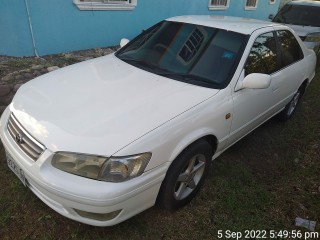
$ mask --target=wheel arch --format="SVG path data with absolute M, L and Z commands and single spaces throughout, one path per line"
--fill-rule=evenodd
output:
M 309 83 L 310 83 L 308 78 L 304 80 L 300 86 L 299 89 L 301 89 L 302 95 L 304 94 L 307 87 Z
M 205 140 L 210 144 L 212 151 L 212 155 L 214 155 L 217 149 L 218 145 L 218 140 L 216 136 L 214 135 L 210 135 L 212 134 L 208 135 L 207 135 L 199 139 L 203 139 Z
M 171 158 L 171 163 L 186 149 L 190 146 L 198 141 L 203 140 L 204 140 L 210 144 L 212 151 L 212 157 L 216 151 L 218 147 L 219 142 L 217 137 L 213 134 L 207 134 L 205 135 L 193 138 L 191 138 L 182 142 L 179 144 L 179 148 L 176 148 L 174 152 L 172 154 L 170 160 Z
M 156 204 L 165 209 L 170 210 L 176 209 L 189 203 L 198 191 L 203 183 L 208 171 L 210 164 L 207 164 L 207 167 L 202 179 L 199 181 L 199 185 L 197 185 L 198 190 L 196 190 L 184 199 L 181 199 L 181 204 L 179 203 L 176 204 L 172 203 L 169 204 L 168 201 L 170 195 L 166 194 L 169 187 L 176 186 L 171 184 L 172 176 L 173 171 L 176 171 L 176 169 L 182 169 L 176 166 L 181 165 L 181 159 L 188 155 L 188 150 L 192 152 L 194 148 L 204 143 L 209 145 L 211 149 L 210 155 L 213 156 L 214 152 L 217 148 L 218 140 L 215 135 L 209 134 L 197 139 L 190 143 L 181 150 L 172 161 L 161 184 L 156 200 Z M 211 162 L 209 158 L 206 158 L 209 163 Z M 209 152 L 208 150 L 206 156 Z M 172 206 L 177 205 L 174 207 Z

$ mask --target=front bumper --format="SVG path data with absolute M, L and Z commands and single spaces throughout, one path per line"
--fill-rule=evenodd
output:
M 51 166 L 51 160 L 54 153 L 47 148 L 36 162 L 30 159 L 19 147 L 9 134 L 7 130 L 7 122 L 10 112 L 8 107 L 2 115 L 0 124 L 0 134 L 1 140 L 6 150 L 16 163 L 23 171 L 25 176 L 27 185 L 32 191 L 36 195 L 47 205 L 62 215 L 71 219 L 87 224 L 97 226 L 110 226 L 121 222 L 154 205 L 162 182 L 165 176 L 166 171 L 169 167 L 169 163 L 164 164 L 147 172 L 140 176 L 127 182 L 119 183 L 111 183 L 93 180 L 63 172 Z M 80 216 L 77 211 L 98 214 L 106 214 L 116 212 L 120 212 L 114 218 L 107 220 L 98 220 L 88 217 Z

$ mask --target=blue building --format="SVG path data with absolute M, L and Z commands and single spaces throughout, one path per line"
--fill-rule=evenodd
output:
M 160 20 L 177 15 L 191 15 L 200 14 L 237 16 L 267 20 L 270 14 L 275 14 L 279 6 L 280 0 L 0 0 L 0 55 L 17 56 L 40 56 L 64 52 L 115 45 L 119 44 L 120 39 L 124 37 L 130 39 L 137 34 Z

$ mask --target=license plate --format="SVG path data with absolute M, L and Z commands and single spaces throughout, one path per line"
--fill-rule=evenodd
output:
M 24 185 L 25 187 L 26 185 L 26 181 L 25 176 L 23 171 L 18 165 L 8 152 L 6 152 L 7 162 L 8 167 L 12 170 L 21 181 Z

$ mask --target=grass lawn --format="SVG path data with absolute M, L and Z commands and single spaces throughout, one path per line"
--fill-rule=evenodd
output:
M 89 226 L 64 218 L 48 207 L 29 190 L 23 186 L 17 178 L 8 168 L 3 147 L 0 144 L 0 239 L 174 239 L 218 239 L 218 230 L 244 231 L 248 230 L 300 230 L 304 233 L 304 228 L 294 226 L 294 221 L 296 217 L 306 218 L 317 222 L 316 232 L 320 232 L 320 100 L 320 68 L 318 68 L 316 77 L 307 90 L 294 117 L 284 124 L 273 118 L 233 146 L 213 162 L 209 176 L 198 196 L 187 207 L 175 212 L 166 212 L 156 207 L 150 209 L 116 226 L 103 228 Z

